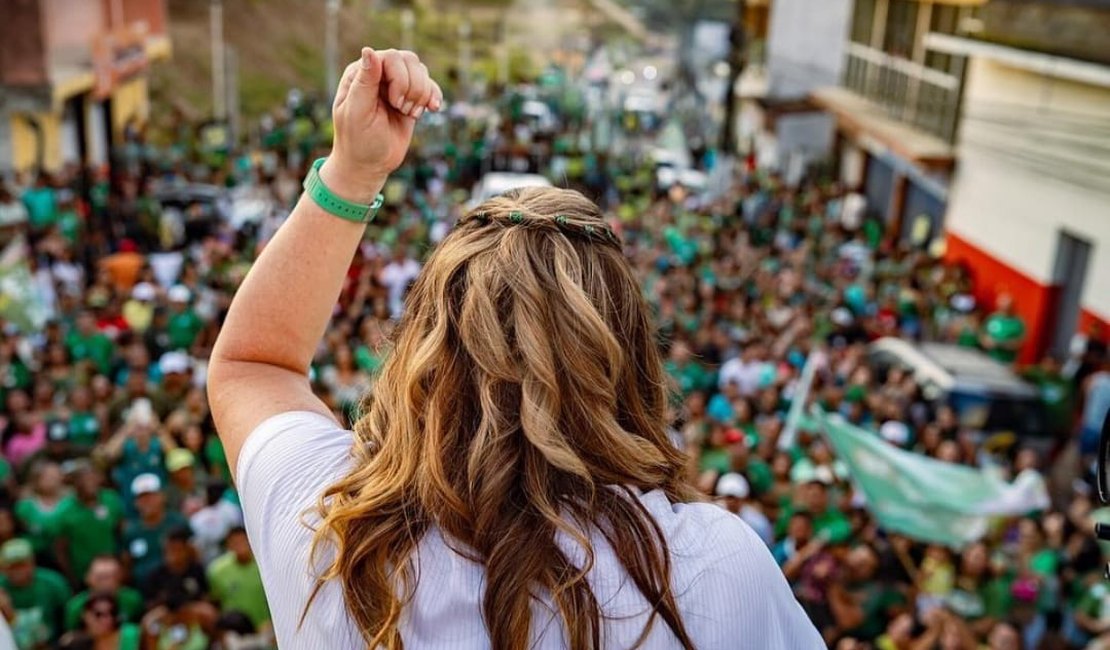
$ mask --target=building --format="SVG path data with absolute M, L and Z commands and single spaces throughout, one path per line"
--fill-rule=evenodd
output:
M 1000 293 L 1011 293 L 1029 331 L 1020 361 L 1031 362 L 1047 351 L 1061 356 L 1077 330 L 1106 339 L 1110 326 L 1110 45 L 1110 0 L 821 0 L 774 0 L 771 14 L 768 93 L 748 107 L 757 117 L 756 151 L 761 162 L 773 164 L 790 178 L 826 154 L 843 184 L 865 195 L 869 212 L 909 244 L 942 250 L 952 262 L 966 263 L 976 277 L 980 302 L 990 309 Z
M 979 30 L 964 36 L 930 34 L 924 43 L 932 54 L 967 60 L 956 142 L 957 165 L 949 187 L 945 222 L 947 257 L 970 265 L 988 305 L 1001 292 L 1012 293 L 1030 334 L 1021 360 L 1032 361 L 1045 352 L 1063 354 L 1076 330 L 1106 338 L 1110 328 L 1110 39 L 1110 3 L 1105 0 L 1036 1 L 993 0 L 981 9 Z
M 810 100 L 810 93 L 819 88 L 836 85 L 843 75 L 846 35 L 853 8 L 852 0 L 774 0 L 770 7 L 766 52 L 766 82 L 754 92 L 744 93 L 741 137 L 761 167 L 779 169 L 792 182 L 813 162 L 829 159 L 834 142 L 835 119 Z
M 128 123 L 145 121 L 149 112 L 146 72 L 151 62 L 168 58 L 171 50 L 168 36 L 165 0 L 4 0 L 3 20 L 0 24 L 0 172 L 44 170 L 55 171 L 71 164 L 100 165 L 108 160 L 111 146 L 119 142 Z

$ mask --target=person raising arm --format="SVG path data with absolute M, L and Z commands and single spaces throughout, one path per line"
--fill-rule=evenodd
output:
M 329 322 L 351 260 L 365 230 L 365 224 L 340 219 L 321 208 L 307 193 L 302 195 L 287 222 L 269 242 L 237 292 L 211 356 L 208 384 L 210 406 L 234 477 L 238 455 L 249 433 L 273 415 L 293 411 L 310 411 L 331 419 L 330 410 L 312 393 L 307 373 L 312 355 Z M 439 110 L 443 94 L 415 53 L 390 50 L 379 52 L 363 47 L 360 59 L 346 67 L 334 100 L 335 145 L 332 152 L 318 172 L 320 179 L 332 193 L 350 202 L 370 205 L 385 183 L 388 175 L 402 163 L 409 147 L 416 121 L 426 110 Z

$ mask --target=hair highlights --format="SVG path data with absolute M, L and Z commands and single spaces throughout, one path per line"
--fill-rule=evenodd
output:
M 595 558 L 589 530 L 603 535 L 652 609 L 641 643 L 659 615 L 685 648 L 692 648 L 671 589 L 671 566 L 665 539 L 632 491 L 662 489 L 673 502 L 697 499 L 685 480 L 685 455 L 671 444 L 665 429 L 666 384 L 649 311 L 617 239 L 594 204 L 573 190 L 531 189 L 493 199 L 462 220 L 432 255 L 410 293 L 393 350 L 355 428 L 355 470 L 327 490 L 320 505 L 323 522 L 315 538 L 314 557 L 323 543 L 335 544 L 336 557 L 320 579 L 342 581 L 348 608 L 370 647 L 400 648 L 399 615 L 416 588 L 412 553 L 427 530 L 436 525 L 459 552 L 483 564 L 487 575 L 482 611 L 495 650 L 521 650 L 529 646 L 532 600 L 545 592 L 560 613 L 571 649 L 600 648 L 602 613 L 586 578 Z M 558 535 L 583 550 L 575 562 L 557 542 Z

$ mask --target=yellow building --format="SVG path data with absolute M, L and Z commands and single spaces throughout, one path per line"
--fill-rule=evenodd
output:
M 0 171 L 25 172 L 39 170 L 56 171 L 71 165 L 99 166 L 108 162 L 111 147 L 121 141 L 128 123 L 144 123 L 149 114 L 146 73 L 151 63 L 169 58 L 171 49 L 166 27 L 167 15 L 164 0 L 14 0 L 6 4 L 4 20 L 0 25 Z

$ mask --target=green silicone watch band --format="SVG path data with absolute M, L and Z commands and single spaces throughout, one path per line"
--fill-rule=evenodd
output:
M 328 213 L 345 220 L 363 224 L 371 222 L 384 202 L 384 196 L 380 193 L 370 205 L 352 202 L 335 195 L 325 184 L 319 176 L 319 170 L 327 158 L 320 158 L 314 162 L 305 179 L 303 187 L 305 191 L 313 201 Z

